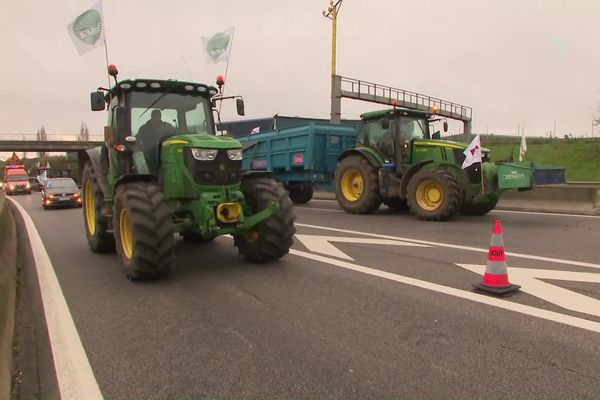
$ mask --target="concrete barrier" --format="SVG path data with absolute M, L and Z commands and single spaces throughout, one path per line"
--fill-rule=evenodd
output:
M 524 211 L 562 213 L 590 215 L 600 215 L 600 184 L 570 184 L 539 186 L 529 191 L 524 191 L 510 190 L 503 193 L 498 204 L 497 209 Z M 314 198 L 317 199 L 335 200 L 334 193 L 327 191 L 315 191 Z
M 5 197 L 4 191 L 0 190 L 0 399 L 11 399 L 12 365 L 13 343 L 15 312 L 16 286 L 17 254 L 17 245 L 16 228 L 14 219 L 11 210 Z

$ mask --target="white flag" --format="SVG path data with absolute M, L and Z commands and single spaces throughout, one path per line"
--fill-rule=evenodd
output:
M 101 1 L 100 0 L 73 20 L 67 27 L 68 32 L 79 54 L 82 55 L 96 48 L 104 45 L 105 35 L 104 18 L 103 20 Z
M 519 161 L 523 161 L 524 158 L 527 151 L 527 145 L 524 133 L 521 137 L 521 140 L 519 154 Z
M 234 32 L 234 27 L 231 27 L 223 32 L 219 32 L 209 37 L 201 37 L 203 46 L 203 49 L 208 63 L 215 64 L 219 62 L 228 60 L 230 55 Z
M 466 156 L 464 161 L 462 165 L 462 170 L 473 164 L 478 162 L 481 163 L 482 161 L 482 156 L 480 140 L 480 136 L 478 134 L 470 144 L 467 149 L 463 152 Z
M 250 133 L 250 135 L 252 135 L 256 134 L 260 132 L 260 126 L 256 126 L 258 127 L 253 128 Z

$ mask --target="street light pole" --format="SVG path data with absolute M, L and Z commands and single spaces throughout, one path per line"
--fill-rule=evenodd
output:
M 335 86 L 336 67 L 337 37 L 337 17 L 343 0 L 338 0 L 334 2 L 334 0 L 330 0 L 329 6 L 327 10 L 323 10 L 322 13 L 324 17 L 330 19 L 332 22 L 332 43 L 331 47 L 332 51 L 331 60 L 331 122 L 339 124 L 341 121 L 341 98 Z

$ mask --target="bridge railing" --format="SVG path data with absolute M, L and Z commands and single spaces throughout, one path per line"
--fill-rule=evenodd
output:
M 0 133 L 0 141 L 16 141 L 20 140 L 27 141 L 33 141 L 38 140 L 37 133 L 12 133 L 8 134 Z M 46 141 L 80 141 L 78 136 L 71 133 L 53 133 L 51 134 L 46 134 L 47 138 Z M 104 138 L 102 134 L 89 134 L 89 138 L 88 141 L 103 141 Z

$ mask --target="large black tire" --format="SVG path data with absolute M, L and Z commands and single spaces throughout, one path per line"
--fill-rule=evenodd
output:
M 374 212 L 380 207 L 382 200 L 379 190 L 378 170 L 370 164 L 368 160 L 363 157 L 356 155 L 345 157 L 336 168 L 335 177 L 335 190 L 336 198 L 341 207 L 347 212 L 357 214 L 366 214 Z
M 314 189 L 312 183 L 309 182 L 305 183 L 294 185 L 289 188 L 289 196 L 293 203 L 298 204 L 304 204 L 309 202 L 312 198 L 314 193 Z
M 462 204 L 463 199 L 461 187 L 452 173 L 443 169 L 435 170 L 422 170 L 416 173 L 410 181 L 407 188 L 408 194 L 408 204 L 412 213 L 416 214 L 419 219 L 425 220 L 438 221 L 450 219 L 458 212 Z
M 213 236 L 205 237 L 198 233 L 194 232 L 182 232 L 181 235 L 183 238 L 184 242 L 189 243 L 194 243 L 196 244 L 212 242 L 216 237 L 217 236 Z
M 170 211 L 161 188 L 155 184 L 144 182 L 136 182 L 119 185 L 115 195 L 113 220 L 116 247 L 126 275 L 130 280 L 140 280 L 166 277 L 170 272 L 174 259 L 175 244 L 174 231 Z
M 470 203 L 466 203 L 462 205 L 461 213 L 465 215 L 473 215 L 480 216 L 484 215 L 488 213 L 495 208 L 498 202 L 499 197 L 495 197 L 495 199 L 489 202 L 485 203 L 476 203 L 478 204 Z
M 244 256 L 247 261 L 256 262 L 266 262 L 276 260 L 287 254 L 292 244 L 295 231 L 294 221 L 295 217 L 291 200 L 282 185 L 271 178 L 265 177 L 251 177 L 242 180 L 241 189 L 245 197 L 246 202 L 253 212 L 258 212 L 266 208 L 273 202 L 277 202 L 281 208 L 277 214 L 259 224 L 251 230 L 242 234 L 234 235 L 234 245 L 238 248 L 239 254 Z
M 393 198 L 384 198 L 383 200 L 383 204 L 385 205 L 393 211 L 405 211 L 409 210 L 409 207 L 406 199 L 402 199 L 397 197 Z
M 113 234 L 108 231 L 108 220 L 103 214 L 103 207 L 104 197 L 96 178 L 92 165 L 88 162 L 84 166 L 82 178 L 82 183 L 83 215 L 86 234 L 89 246 L 92 251 L 98 253 L 106 253 L 115 251 L 115 244 Z

